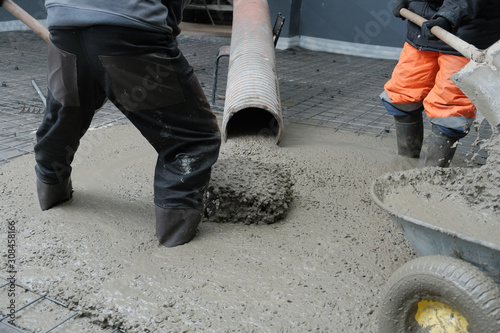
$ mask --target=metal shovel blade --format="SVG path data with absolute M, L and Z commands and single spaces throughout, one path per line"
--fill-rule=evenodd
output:
M 479 111 L 494 128 L 500 125 L 500 40 L 485 50 L 485 61 L 481 63 L 471 61 L 465 66 L 451 77 L 452 80 L 476 106 L 478 113 Z

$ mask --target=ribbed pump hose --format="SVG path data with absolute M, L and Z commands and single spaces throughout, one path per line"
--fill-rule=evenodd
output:
M 276 66 L 275 50 L 270 15 L 267 0 L 235 0 L 233 7 L 233 18 L 231 44 L 222 131 L 223 141 L 227 140 L 229 136 L 247 134 L 271 136 L 276 139 L 276 143 L 280 142 L 283 132 L 283 122 Z

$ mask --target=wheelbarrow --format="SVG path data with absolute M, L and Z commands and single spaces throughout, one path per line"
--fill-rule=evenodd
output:
M 436 183 L 425 181 L 420 185 L 412 179 L 416 169 L 384 175 L 376 179 L 372 184 L 371 195 L 376 204 L 387 211 L 401 229 L 404 235 L 420 257 L 411 260 L 397 270 L 386 283 L 385 294 L 382 299 L 379 314 L 379 323 L 380 333 L 396 332 L 459 333 L 465 332 L 486 333 L 500 332 L 500 241 L 500 227 L 498 214 L 485 224 L 481 211 L 476 216 L 480 219 L 474 219 L 474 214 L 464 213 L 465 207 L 456 197 L 447 197 L 446 191 L 432 190 Z M 444 216 L 456 208 L 459 213 L 447 217 L 451 221 L 440 223 L 444 217 L 439 214 L 439 208 L 446 208 L 442 212 Z M 496 230 L 480 230 L 489 223 L 490 227 L 496 223 Z M 441 192 L 442 197 L 436 198 L 433 194 Z M 468 224 L 472 230 L 465 232 Z M 425 191 L 419 186 L 426 186 Z
M 426 192 L 418 186 L 440 186 L 434 177 L 425 182 L 411 181 L 411 172 L 419 173 L 418 169 L 380 177 L 372 185 L 371 194 L 373 201 L 389 213 L 419 256 L 399 268 L 388 280 L 384 297 L 381 303 L 379 319 L 380 333 L 405 332 L 449 333 L 487 333 L 500 332 L 500 228 L 498 211 L 488 220 L 483 211 L 470 214 L 465 205 L 460 206 L 460 196 L 449 199 L 450 191 L 440 191 L 435 188 Z M 432 27 L 431 32 L 471 60 L 469 64 L 453 75 L 452 79 L 477 107 L 493 128 L 500 128 L 500 76 L 498 69 L 500 62 L 500 40 L 483 52 L 439 27 Z M 400 14 L 420 26 L 425 22 L 423 18 L 403 8 Z M 446 216 L 450 211 L 460 212 L 456 215 Z M 442 198 L 435 198 L 435 193 L 442 193 Z M 437 171 L 436 177 L 442 176 Z

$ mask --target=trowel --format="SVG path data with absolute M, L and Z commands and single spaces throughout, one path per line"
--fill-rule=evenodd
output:
M 500 128 L 500 40 L 495 43 L 485 50 L 480 50 L 438 26 L 434 26 L 431 31 L 434 35 L 452 47 L 466 57 L 471 60 L 470 62 L 451 77 L 452 80 L 472 102 L 476 107 L 479 113 L 489 122 L 491 126 Z M 403 8 L 400 12 L 401 16 L 420 26 L 427 20 L 407 9 Z

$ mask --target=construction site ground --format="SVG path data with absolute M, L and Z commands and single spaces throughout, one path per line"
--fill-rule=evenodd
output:
M 0 177 L 3 190 L 0 214 L 5 220 L 17 223 L 19 248 L 18 299 L 18 328 L 10 326 L 6 315 L 8 278 L 5 247 L 1 247 L 0 278 L 0 332 L 112 332 L 125 331 L 191 332 L 376 332 L 376 316 L 387 277 L 415 254 L 389 216 L 370 200 L 371 182 L 382 173 L 418 167 L 423 161 L 409 161 L 397 157 L 393 118 L 385 110 L 378 98 L 397 61 L 343 55 L 296 48 L 275 51 L 284 129 L 283 139 L 279 146 L 253 138 L 229 140 L 221 149 L 221 161 L 248 161 L 240 167 L 243 174 L 250 165 L 270 164 L 289 174 L 294 187 L 294 198 L 286 219 L 271 225 L 247 225 L 239 223 L 202 223 L 199 236 L 191 243 L 174 249 L 158 248 L 154 236 L 151 180 L 155 155 L 122 114 L 109 102 L 97 112 L 75 165 L 75 199 L 47 214 L 39 211 L 34 192 L 34 156 L 35 132 L 43 117 L 43 98 L 46 94 L 46 43 L 32 32 L 2 32 L 0 36 Z M 183 32 L 178 39 L 180 48 L 193 67 L 209 100 L 211 99 L 215 56 L 219 47 L 230 44 L 230 27 L 192 24 L 183 24 Z M 478 135 L 474 129 L 459 145 L 452 166 L 474 167 L 484 163 L 487 156 L 474 145 Z M 228 58 L 221 58 L 217 92 L 212 108 L 221 121 L 224 105 Z M 482 123 L 479 136 L 487 137 L 489 133 Z M 431 125 L 426 118 L 424 134 L 429 135 Z M 124 165 L 134 174 L 125 176 Z M 107 188 L 107 179 L 118 180 Z M 98 191 L 100 184 L 112 191 Z M 244 188 L 253 181 L 250 174 Z M 138 219 L 146 221 L 139 226 L 135 224 Z

